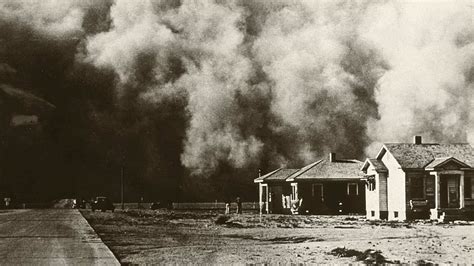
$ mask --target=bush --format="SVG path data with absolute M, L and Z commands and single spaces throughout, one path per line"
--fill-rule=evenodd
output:
M 219 215 L 221 216 L 218 216 L 215 222 L 218 225 L 222 225 L 226 224 L 226 222 L 230 220 L 231 217 L 229 216 L 223 215 Z

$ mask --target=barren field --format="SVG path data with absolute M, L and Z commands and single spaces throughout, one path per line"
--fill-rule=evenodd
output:
M 474 224 L 465 222 L 445 224 L 438 224 L 427 222 L 396 223 L 388 222 L 370 222 L 359 216 L 310 216 L 268 215 L 248 214 L 224 216 L 214 212 L 205 212 L 130 210 L 103 213 L 84 210 L 83 214 L 99 235 L 123 264 L 192 263 L 220 264 L 237 263 L 337 263 L 377 262 L 398 263 L 463 263 L 470 264 L 474 262 Z

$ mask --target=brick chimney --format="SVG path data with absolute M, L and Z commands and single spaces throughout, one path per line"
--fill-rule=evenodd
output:
M 418 145 L 422 144 L 422 136 L 414 136 L 414 144 Z
M 336 160 L 336 153 L 329 153 L 329 161 L 331 162 L 335 162 Z

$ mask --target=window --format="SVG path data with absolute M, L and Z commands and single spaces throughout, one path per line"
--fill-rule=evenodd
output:
M 465 198 L 472 198 L 472 177 L 470 176 L 464 176 L 464 194 Z
M 371 191 L 375 191 L 376 189 L 376 184 L 375 175 L 367 175 L 365 181 L 366 179 L 366 185 L 368 190 Z
M 433 200 L 434 203 L 435 191 L 435 176 L 433 175 L 428 175 L 426 176 L 425 187 L 425 196 L 428 198 L 434 199 Z
M 352 196 L 358 195 L 358 184 L 356 183 L 348 183 L 347 186 L 347 195 Z
M 371 216 L 374 217 L 375 215 L 375 211 L 371 211 Z
M 376 181 L 374 176 L 373 178 L 369 178 L 368 181 L 368 190 L 371 191 L 375 191 L 376 189 Z
M 424 197 L 424 181 L 423 177 L 412 177 L 410 178 L 411 182 L 410 191 L 410 195 L 412 199 L 423 199 Z
M 376 187 L 375 180 L 371 180 L 369 183 L 369 191 L 375 191 Z
M 394 211 L 394 218 L 398 218 L 398 211 Z

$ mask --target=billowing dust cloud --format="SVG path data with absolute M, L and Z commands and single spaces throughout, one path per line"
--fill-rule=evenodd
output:
M 428 141 L 462 142 L 474 143 L 474 115 L 472 111 L 473 106 L 474 72 L 474 38 L 473 7 L 472 3 L 457 1 L 443 1 L 430 4 L 419 2 L 397 3 L 397 2 L 371 6 L 360 29 L 361 37 L 369 46 L 377 49 L 387 63 L 388 68 L 377 82 L 375 96 L 378 106 L 379 119 L 369 121 L 368 134 L 373 141 L 409 141 L 412 135 L 423 135 Z
M 470 112 L 474 103 L 474 30 L 472 18 L 472 4 L 468 1 L 411 2 L 407 1 L 209 1 L 118 1 L 1 2 L 0 7 L 2 21 L 26 24 L 39 34 L 54 36 L 63 40 L 75 38 L 79 43 L 74 52 L 76 61 L 93 66 L 98 71 L 111 70 L 116 74 L 115 93 L 118 99 L 135 95 L 137 105 L 153 107 L 157 114 L 170 111 L 164 107 L 177 102 L 185 103 L 178 117 L 185 117 L 185 123 L 180 158 L 182 164 L 194 174 L 207 176 L 224 164 L 236 169 L 261 165 L 276 167 L 284 164 L 299 166 L 333 151 L 345 157 L 363 158 L 366 154 L 371 156 L 381 141 L 409 141 L 414 134 L 422 135 L 429 141 L 474 142 L 474 115 Z M 92 14 L 101 18 L 102 27 L 84 28 Z M 143 115 L 155 116 L 147 111 Z M 166 119 L 179 119 L 171 115 Z

